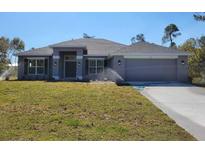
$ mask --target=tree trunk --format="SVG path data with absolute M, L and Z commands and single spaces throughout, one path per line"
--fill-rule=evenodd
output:
M 169 35 L 170 37 L 171 45 L 171 47 L 173 42 L 171 34 Z

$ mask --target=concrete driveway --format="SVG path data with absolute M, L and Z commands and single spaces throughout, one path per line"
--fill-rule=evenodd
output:
M 159 84 L 146 86 L 142 87 L 138 86 L 134 86 L 134 88 L 138 89 L 140 92 L 150 100 L 159 108 L 164 112 L 169 115 L 172 119 L 176 121 L 176 123 L 182 127 L 199 140 L 205 140 L 205 88 L 202 88 L 186 84 L 182 84 L 176 83 L 174 84 Z

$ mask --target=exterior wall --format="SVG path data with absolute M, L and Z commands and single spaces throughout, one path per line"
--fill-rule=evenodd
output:
M 183 82 L 187 82 L 188 80 L 188 57 L 186 56 L 179 56 L 179 58 L 177 60 L 177 80 Z M 184 61 L 184 65 L 183 63 Z
M 52 78 L 56 80 L 59 80 L 60 79 L 60 75 L 59 77 L 60 73 L 60 69 L 59 71 L 60 65 L 60 56 L 59 51 L 54 49 L 53 55 L 52 58 Z
M 116 76 L 120 75 L 118 76 L 120 76 L 120 80 L 125 80 L 125 60 L 123 56 L 115 56 L 113 57 L 112 58 L 110 64 L 112 69 L 117 73 Z M 114 73 L 113 75 L 115 75 Z M 115 78 L 114 80 L 116 80 Z
M 52 79 L 52 74 L 53 70 L 52 65 L 53 67 L 53 59 L 51 55 L 49 58 L 49 79 Z
M 18 60 L 18 79 L 21 80 L 24 78 L 24 57 L 20 57 L 19 55 Z
M 88 67 L 87 58 L 83 56 L 83 63 L 82 68 L 83 66 L 82 70 L 83 68 L 83 75 L 82 73 L 83 79 L 87 80 L 87 75 L 88 69 L 87 71 Z
M 82 62 L 84 62 L 83 59 L 83 51 L 84 50 L 80 49 L 78 50 L 77 51 L 76 63 L 77 62 L 76 68 L 77 66 L 76 72 L 77 70 L 76 75 L 76 79 L 78 80 L 82 80 L 83 78 L 83 69 L 84 67 L 82 66 L 86 65 Z
M 130 62 L 122 56 L 114 56 L 109 58 L 106 56 L 83 56 L 83 51 L 79 49 L 71 52 L 64 48 L 64 51 L 60 50 L 55 50 L 53 56 L 47 57 L 49 66 L 48 71 L 48 75 L 28 75 L 27 68 L 25 68 L 25 59 L 28 57 L 19 56 L 18 61 L 18 80 L 26 79 L 30 79 L 34 80 L 39 79 L 54 79 L 58 80 L 64 78 L 64 54 L 71 54 L 75 53 L 77 57 L 76 60 L 77 64 L 76 67 L 76 79 L 81 80 L 87 80 L 91 79 L 93 80 L 97 79 L 102 80 L 106 79 L 115 81 L 119 79 L 120 80 L 127 80 L 128 77 L 127 74 L 131 76 L 131 78 L 135 79 L 139 72 L 143 74 L 141 80 L 145 81 L 151 79 L 153 76 L 153 80 L 156 81 L 155 75 L 156 71 L 155 65 L 150 67 L 152 63 L 147 61 L 153 61 L 150 59 L 145 60 L 139 59 L 132 59 L 132 62 Z M 170 81 L 174 79 L 181 82 L 188 82 L 188 56 L 179 56 L 179 58 L 175 60 L 175 63 L 170 62 L 170 64 L 172 69 L 164 69 L 165 76 L 161 79 L 165 81 Z M 104 76 L 100 76 L 100 79 L 98 75 L 90 76 L 88 73 L 88 58 L 105 58 L 105 66 Z M 146 65 L 151 68 L 149 74 L 145 74 L 147 73 L 142 69 L 135 71 L 129 69 L 133 67 L 139 68 L 139 64 L 142 67 L 146 67 Z M 164 62 L 156 59 L 155 61 L 159 61 L 159 65 L 163 66 L 165 63 L 169 63 L 168 60 L 164 59 Z M 112 68 L 112 73 L 111 71 L 107 68 Z M 176 75 L 176 78 L 172 77 Z M 174 66 L 176 71 L 174 71 Z M 119 76 L 119 74 L 120 78 L 115 76 Z M 115 72 L 118 74 L 116 75 Z

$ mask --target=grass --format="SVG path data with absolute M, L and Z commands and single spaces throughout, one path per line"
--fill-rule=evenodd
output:
M 166 115 L 157 108 L 143 96 L 129 86 L 118 86 L 114 84 L 102 84 L 80 83 L 58 82 L 30 81 L 0 81 L 0 140 L 195 140 L 195 139 Z

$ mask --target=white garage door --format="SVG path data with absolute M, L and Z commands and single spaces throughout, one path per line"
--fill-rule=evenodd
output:
M 125 77 L 127 81 L 176 81 L 177 71 L 177 64 L 175 59 L 126 59 L 125 70 Z

